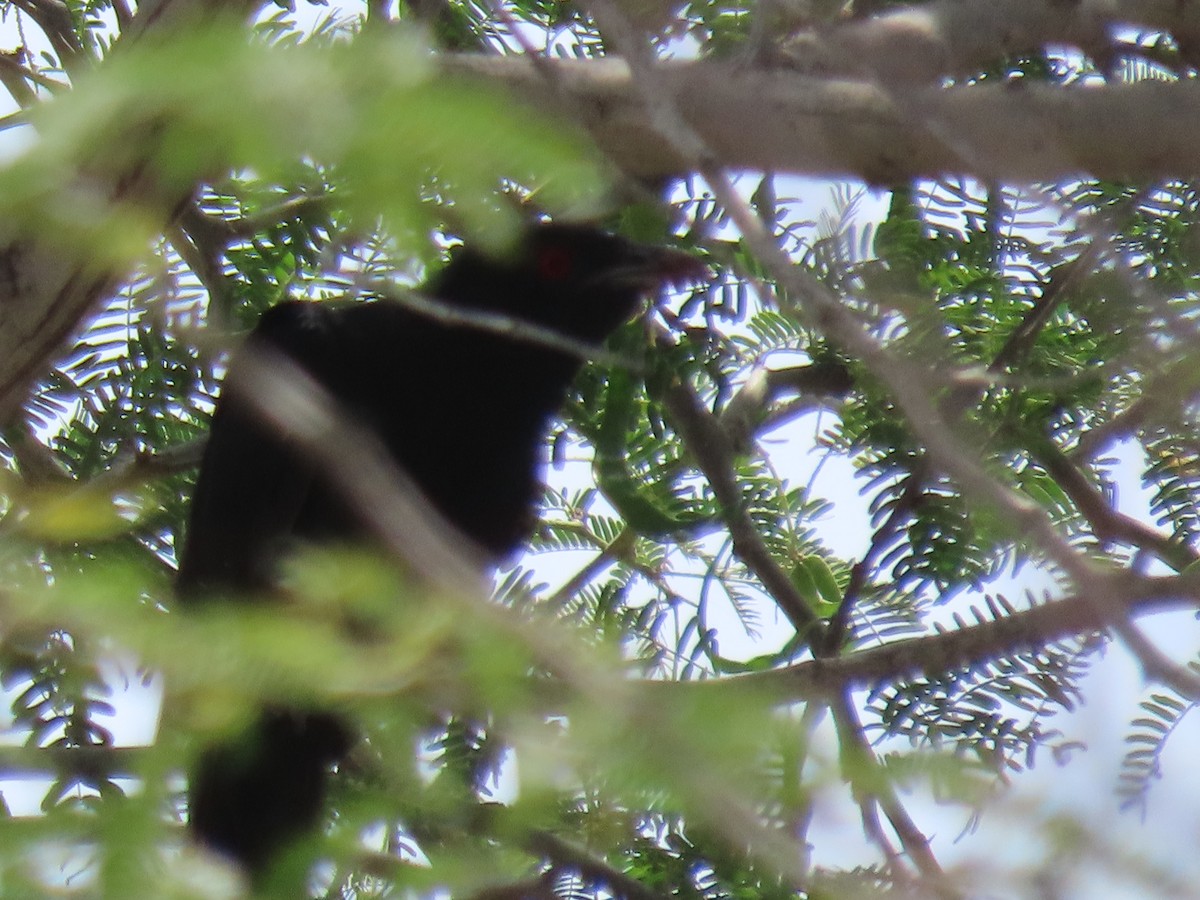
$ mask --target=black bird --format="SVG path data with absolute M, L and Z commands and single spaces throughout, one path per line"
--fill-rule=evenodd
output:
M 534 523 L 541 441 L 583 360 L 570 350 L 420 314 L 398 303 L 382 300 L 364 303 L 283 303 L 265 313 L 242 353 L 265 346 L 286 354 L 327 390 L 359 424 L 369 429 L 445 518 L 497 563 L 526 540 Z M 244 396 L 236 353 L 217 409 L 196 487 L 178 577 L 178 595 L 188 606 L 218 598 L 269 599 L 282 559 L 298 544 L 369 541 L 368 527 L 304 453 L 264 422 Z M 633 315 L 645 295 L 670 282 L 693 280 L 705 271 L 695 259 L 678 251 L 639 245 L 587 226 L 544 224 L 529 228 L 511 256 L 492 257 L 462 247 L 421 292 L 452 309 L 498 314 L 537 326 L 578 343 L 596 346 Z M 276 853 L 313 827 L 321 814 L 328 770 L 344 757 L 354 740 L 352 728 L 334 713 L 278 707 L 263 711 L 257 724 L 236 742 L 206 750 L 190 782 L 190 825 L 200 841 L 238 862 L 254 878 L 266 873 Z

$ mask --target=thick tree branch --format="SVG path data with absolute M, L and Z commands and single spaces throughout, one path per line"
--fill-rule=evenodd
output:
M 0 224 L 0 311 L 0 422 L 9 421 L 24 402 L 29 385 L 41 375 L 90 310 L 127 274 L 76 249 L 23 232 L 19 222 L 8 221 Z M 103 199 L 114 210 L 126 204 L 136 204 L 140 215 L 161 221 L 164 229 L 190 196 L 162 190 L 148 161 L 143 158 L 118 171 L 92 172 L 86 192 Z M 124 45 L 146 32 L 205 15 L 246 13 L 252 6 L 247 0 L 159 0 L 143 4 L 118 43 Z M 29 9 L 49 18 L 46 27 L 55 27 L 66 11 L 57 0 L 29 0 Z
M 1100 61 L 1113 51 L 1112 29 L 1117 26 L 1144 26 L 1146 30 L 1170 31 L 1177 37 L 1190 38 L 1200 33 L 1200 7 L 1171 0 L 1078 0 L 1069 3 L 1050 0 L 940 0 L 914 8 L 901 8 L 878 16 L 825 29 L 802 32 L 785 41 L 781 54 L 784 64 L 812 73 L 870 73 L 890 83 L 933 83 L 944 77 L 969 77 L 1005 58 L 1036 51 L 1050 44 L 1073 46 Z
M 656 64 L 656 76 L 682 116 L 723 166 L 836 177 L 858 177 L 878 185 L 957 172 L 996 182 L 1060 181 L 1087 173 L 1103 178 L 1132 179 L 1190 175 L 1197 167 L 1196 147 L 1200 145 L 1200 119 L 1188 113 L 1200 105 L 1200 84 L 1153 82 L 1105 87 L 1029 85 L 987 85 L 906 90 L 890 84 L 889 91 L 904 91 L 904 109 L 869 80 L 827 80 L 779 70 L 755 70 L 719 60 Z M 453 55 L 439 61 L 444 72 L 504 84 L 533 104 L 557 109 L 587 125 L 601 149 L 626 170 L 641 177 L 677 176 L 694 170 L 694 162 L 656 128 L 644 108 L 640 90 L 623 59 L 546 60 L 536 69 L 528 59 Z M 556 70 L 555 88 L 548 86 L 541 68 Z M 939 136 L 954 135 L 953 147 Z

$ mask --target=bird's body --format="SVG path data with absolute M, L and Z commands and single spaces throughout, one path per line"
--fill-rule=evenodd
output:
M 573 360 L 467 328 L 442 325 L 388 300 L 346 306 L 329 303 L 284 303 L 265 314 L 249 346 L 265 343 L 296 361 L 342 405 L 343 410 L 372 432 L 442 514 L 493 558 L 505 556 L 527 536 L 536 488 L 536 456 L 545 420 L 556 409 L 576 367 Z M 276 565 L 292 542 L 358 541 L 366 537 L 361 520 L 310 461 L 303 449 L 278 436 L 247 401 L 231 398 L 218 410 L 193 504 L 192 529 L 178 579 L 182 586 L 238 590 L 270 588 L 277 576 Z M 195 528 L 199 521 L 229 522 L 220 532 Z
M 241 353 L 265 346 L 286 354 L 323 386 L 356 421 L 371 432 L 447 520 L 495 562 L 514 551 L 530 533 L 539 483 L 538 463 L 545 431 L 583 360 L 565 348 L 423 315 L 392 301 L 363 303 L 283 303 L 265 314 Z M 306 453 L 265 424 L 248 399 L 235 354 L 215 417 L 197 485 L 178 580 L 179 595 L 189 606 L 217 597 L 270 597 L 283 558 L 300 543 L 361 542 L 370 538 L 361 516 L 344 500 Z M 547 225 L 531 228 L 512 256 L 494 259 L 463 250 L 422 292 L 451 309 L 498 314 L 594 347 L 633 315 L 645 293 L 673 279 L 696 276 L 699 264 L 677 252 L 642 247 L 587 227 Z M 252 873 L 267 867 L 274 852 L 313 824 L 322 804 L 326 769 L 346 752 L 352 731 L 336 716 L 322 712 L 270 709 L 240 747 L 209 750 L 193 778 L 190 803 L 192 826 L 202 841 L 236 859 Z

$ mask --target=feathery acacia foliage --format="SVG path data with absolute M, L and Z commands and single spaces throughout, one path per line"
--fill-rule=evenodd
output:
M 915 85 L 883 78 L 891 44 L 878 32 L 878 72 L 837 55 L 898 8 L 917 7 L 960 35 L 946 3 L 757 4 L 636 2 L 403 3 L 394 22 L 380 8 L 331 10 L 304 29 L 290 10 L 256 10 L 254 23 L 176 28 L 120 1 L 50 6 L 15 0 L 5 10 L 23 33 L 0 78 L 21 109 L 0 124 L 38 129 L 0 170 L 0 275 L 17 308 L 45 294 L 25 342 L 42 347 L 35 365 L 0 378 L 9 413 L 0 430 L 0 677 L 12 715 L 5 784 L 49 774 L 40 808 L 0 818 L 0 888 L 6 895 L 209 896 L 218 865 L 186 850 L 180 777 L 197 753 L 266 702 L 321 701 L 344 709 L 366 737 L 337 779 L 326 832 L 282 862 L 319 896 L 755 897 L 965 896 L 996 874 L 942 859 L 956 850 L 923 836 L 1005 816 L 997 797 L 1020 794 L 1028 768 L 1066 761 L 1084 737 L 1065 714 L 1092 700 L 1089 677 L 1112 645 L 1128 649 L 1152 682 L 1141 707 L 1108 714 L 1128 721 L 1129 754 L 1103 791 L 1153 819 L 1168 746 L 1200 693 L 1191 646 L 1158 648 L 1139 631 L 1133 613 L 1194 607 L 1200 464 L 1196 415 L 1200 192 L 1180 176 L 1114 183 L 1066 165 L 1057 184 L 1009 186 L 939 122 L 925 121 Z M 170 586 L 192 481 L 228 350 L 277 301 L 403 297 L 460 237 L 501 251 L 529 210 L 595 218 L 640 240 L 672 240 L 707 260 L 712 281 L 658 300 L 644 321 L 628 324 L 583 372 L 547 445 L 548 484 L 529 551 L 498 574 L 492 599 L 415 583 L 400 560 L 319 552 L 296 559 L 287 607 L 180 616 Z M 790 78 L 859 78 L 918 129 L 960 149 L 961 173 L 886 180 L 873 168 L 874 194 L 841 186 L 822 212 L 803 182 L 772 171 L 725 175 L 721 146 L 700 153 L 653 60 L 677 56 Z M 1099 92 L 1130 82 L 1186 87 L 1197 63 L 1166 20 L 1073 40 L 1074 14 L 1029 0 L 1005 39 L 952 44 L 937 91 L 1052 91 L 1087 80 Z M 458 69 L 462 53 L 512 63 L 530 41 L 583 73 L 620 49 L 635 77 L 596 76 L 610 93 L 570 124 Z M 133 656 L 167 685 L 153 746 L 114 746 L 109 662 Z M 568 99 L 578 73 L 543 61 L 531 68 L 543 90 Z M 1002 873 L 1016 895 L 1064 863 L 1051 856 Z M 1114 859 L 1115 874 L 1150 892 L 1170 891 L 1169 875 Z M 644 167 L 647 151 L 675 159 L 670 186 Z M 1030 9 L 1063 34 L 1044 45 Z M 932 807 L 930 800 L 957 804 L 951 829 Z M 494 78 L 530 90 L 526 69 Z

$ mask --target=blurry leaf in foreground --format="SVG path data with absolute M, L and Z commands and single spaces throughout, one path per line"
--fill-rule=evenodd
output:
M 114 493 L 99 486 L 66 483 L 51 485 L 42 485 L 22 491 L 18 498 L 26 510 L 20 521 L 21 531 L 32 538 L 56 542 L 89 541 L 105 540 L 130 531 L 149 499 L 145 494 L 122 491 Z
M 391 29 L 384 39 L 369 34 L 336 46 L 273 47 L 248 42 L 242 33 L 219 29 L 195 29 L 166 43 L 141 45 L 110 57 L 72 91 L 47 103 L 34 117 L 38 135 L 28 150 L 0 173 L 0 214 L 40 229 L 45 237 L 77 255 L 83 247 L 101 260 L 121 261 L 142 253 L 171 210 L 197 183 L 236 168 L 284 181 L 299 159 L 332 167 L 340 203 L 369 224 L 380 216 L 400 240 L 432 223 L 423 191 L 432 180 L 467 228 L 494 237 L 508 230 L 488 224 L 512 215 L 488 200 L 505 178 L 537 191 L 540 204 L 553 210 L 591 211 L 601 186 L 597 169 L 577 135 L 562 123 L 546 121 L 488 85 L 438 75 L 424 46 L 413 35 Z

